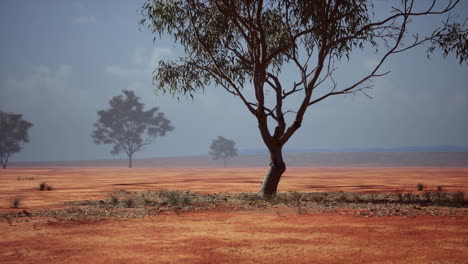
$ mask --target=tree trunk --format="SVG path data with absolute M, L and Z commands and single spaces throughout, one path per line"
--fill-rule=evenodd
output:
M 1 160 L 1 164 L 4 170 L 5 168 L 6 170 L 6 166 L 8 161 L 9 156 L 6 156 L 4 159 L 2 155 L 0 162 Z
M 129 155 L 129 168 L 132 168 L 132 155 Z
M 262 183 L 261 187 L 259 191 L 259 195 L 268 198 L 276 194 L 278 185 L 282 175 L 286 170 L 286 166 L 283 160 L 282 153 L 282 147 L 277 147 L 270 150 L 270 167 L 267 172 Z

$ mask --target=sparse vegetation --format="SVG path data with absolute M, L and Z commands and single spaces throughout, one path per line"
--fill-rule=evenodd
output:
M 188 191 L 185 192 L 177 190 L 160 190 L 159 195 L 160 197 L 164 199 L 164 203 L 166 203 L 172 206 L 185 205 L 189 205 L 190 203 L 190 192 Z
M 451 202 L 455 204 L 460 204 L 460 205 L 464 204 L 465 200 L 464 198 L 465 196 L 464 192 L 458 191 L 460 192 L 456 192 L 452 194 L 452 198 Z
M 117 206 L 119 204 L 119 200 L 116 196 L 112 196 L 110 199 L 110 204 L 114 205 L 112 206 Z
M 17 181 L 33 181 L 34 179 L 34 177 L 33 176 L 29 177 L 24 177 L 18 176 L 17 179 Z
M 423 191 L 424 189 L 424 185 L 422 183 L 418 183 L 417 186 L 416 185 L 418 191 Z
M 134 200 L 131 198 L 126 198 L 128 199 L 124 199 L 123 202 L 126 208 L 133 208 L 135 203 L 134 204 Z
M 20 207 L 22 198 L 20 196 L 16 196 L 12 199 L 11 203 L 11 207 L 16 209 Z
M 41 182 L 39 185 L 39 190 L 42 191 L 49 191 L 53 190 L 53 187 L 45 182 Z
M 430 202 L 431 200 L 432 193 L 431 191 L 427 191 L 427 190 L 423 192 L 423 195 L 426 201 L 426 202 Z
M 68 207 L 61 209 L 52 209 L 30 213 L 20 212 L 13 212 L 5 214 L 0 214 L 4 219 L 10 219 L 34 216 L 48 217 L 60 220 L 94 220 L 107 217 L 130 218 L 158 214 L 164 211 L 173 211 L 178 215 L 184 212 L 194 210 L 220 208 L 229 209 L 273 208 L 288 207 L 294 209 L 298 215 L 320 212 L 338 212 L 342 214 L 355 214 L 367 217 L 433 215 L 455 215 L 468 212 L 467 205 L 464 192 L 448 192 L 425 190 L 422 194 L 397 190 L 391 193 L 361 193 L 339 192 L 288 192 L 280 193 L 267 199 L 255 193 L 240 193 L 236 194 L 224 193 L 205 194 L 187 191 L 162 189 L 158 191 L 132 192 L 121 190 L 111 193 L 108 200 L 89 200 L 66 202 Z
M 42 191 L 46 189 L 47 184 L 44 182 L 43 182 L 39 184 L 39 190 Z

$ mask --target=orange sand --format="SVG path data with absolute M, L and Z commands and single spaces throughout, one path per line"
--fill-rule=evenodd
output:
M 10 199 L 16 195 L 23 197 L 24 206 L 31 209 L 62 205 L 64 201 L 92 199 L 103 199 L 108 197 L 108 193 L 122 189 L 129 191 L 157 190 L 162 188 L 187 190 L 203 192 L 257 192 L 265 172 L 266 168 L 187 168 L 173 169 L 135 168 L 131 169 L 125 168 L 11 168 L 4 170 L 0 170 L 0 208 L 7 208 Z M 468 168 L 289 168 L 285 173 L 280 183 L 279 191 L 313 191 L 390 192 L 399 189 L 415 190 L 417 184 L 421 183 L 431 188 L 436 188 L 439 184 L 449 191 L 463 191 L 468 192 Z M 35 191 L 38 187 L 40 182 L 46 182 L 54 187 L 54 192 L 43 192 Z M 17 181 L 18 177 L 34 177 L 34 181 Z
M 366 218 L 357 216 L 323 213 L 314 213 L 299 216 L 294 209 L 281 208 L 237 211 L 209 210 L 177 214 L 170 212 L 145 218 L 125 220 L 108 219 L 95 222 L 65 222 L 48 224 L 18 223 L 12 226 L 5 222 L 0 222 L 0 263 L 361 263 L 365 262 L 382 263 L 465 263 L 468 258 L 468 220 L 466 215 L 454 217 L 436 216 Z M 63 201 L 106 198 L 109 192 L 121 189 L 132 191 L 166 188 L 208 192 L 253 192 L 257 190 L 264 174 L 265 168 L 205 169 L 158 169 L 84 168 L 14 168 L 0 171 L 0 212 L 8 211 L 9 199 L 16 195 L 23 197 L 24 209 L 31 210 L 64 206 Z M 292 168 L 287 171 L 280 185 L 280 191 L 296 190 L 311 191 L 392 191 L 397 188 L 414 190 L 417 182 L 434 187 L 441 184 L 445 189 L 467 191 L 468 168 Z M 50 192 L 34 190 L 43 180 L 56 189 Z M 34 177 L 33 181 L 18 181 L 17 177 Z

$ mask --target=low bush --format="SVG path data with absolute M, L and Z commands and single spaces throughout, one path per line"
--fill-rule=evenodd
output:
M 11 207 L 17 209 L 15 208 L 19 208 L 21 204 L 21 199 L 23 199 L 19 196 L 15 196 L 12 200 L 11 203 Z
M 133 208 L 135 204 L 134 200 L 132 198 L 128 198 L 123 200 L 123 204 L 124 204 L 126 208 Z
M 45 182 L 41 182 L 39 185 L 39 189 L 40 191 L 44 191 L 46 189 L 47 185 L 47 183 Z
M 423 191 L 424 189 L 424 185 L 422 183 L 418 183 L 417 186 L 416 185 L 418 191 Z
M 41 182 L 39 185 L 39 191 L 49 191 L 53 190 L 53 188 L 50 184 L 49 186 L 46 182 Z
M 119 200 L 118 197 L 114 196 L 111 196 L 109 200 L 110 204 L 114 205 L 112 206 L 116 206 L 119 204 Z
M 458 191 L 460 192 L 457 192 L 453 193 L 451 198 L 451 202 L 457 204 L 463 204 L 464 202 L 464 196 L 465 196 L 464 192 Z
M 189 191 L 183 192 L 184 191 L 174 190 L 160 190 L 159 196 L 163 199 L 163 203 L 166 203 L 171 206 L 185 205 L 189 205 L 191 202 L 191 195 Z

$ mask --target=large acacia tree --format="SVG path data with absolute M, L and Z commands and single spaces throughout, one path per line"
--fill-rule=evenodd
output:
M 452 12 L 460 1 L 418 1 L 410 0 L 388 1 L 350 0 L 279 0 L 275 1 L 251 0 L 148 0 L 143 4 L 141 25 L 147 26 L 157 37 L 168 36 L 183 47 L 185 55 L 175 60 L 160 61 L 154 72 L 153 81 L 157 91 L 168 92 L 174 95 L 185 94 L 191 96 L 197 91 L 211 85 L 222 88 L 240 99 L 251 114 L 256 117 L 260 134 L 270 154 L 270 167 L 266 174 L 259 191 L 260 195 L 269 196 L 276 194 L 279 181 L 286 168 L 282 155 L 282 148 L 295 132 L 300 128 L 309 107 L 333 96 L 361 92 L 365 94 L 371 80 L 389 73 L 381 71 L 382 66 L 389 57 L 428 42 L 429 53 L 440 47 L 444 55 L 455 52 L 461 63 L 465 63 L 468 51 L 467 32 L 463 24 L 456 23 Z M 339 63 L 350 59 L 355 50 L 368 50 L 375 53 L 377 64 L 367 73 L 339 86 L 334 78 Z M 442 24 L 431 33 L 424 35 L 409 31 L 410 22 L 423 16 L 432 16 L 441 20 Z M 297 78 L 291 83 L 282 82 L 282 71 L 286 66 Z M 250 96 L 246 88 L 254 90 Z
M 32 128 L 32 123 L 29 122 L 22 119 L 22 115 L 18 114 L 8 113 L 0 111 L 0 163 L 4 170 L 6 168 L 9 158 L 15 153 L 19 152 L 21 149 L 21 143 L 25 143 L 29 142 L 29 138 L 28 131 L 31 126 Z
M 133 91 L 123 90 L 123 95 L 114 96 L 109 103 L 110 105 L 109 109 L 97 111 L 99 117 L 97 121 L 94 125 L 95 129 L 91 135 L 96 144 L 114 144 L 110 154 L 116 155 L 123 152 L 129 157 L 129 168 L 132 168 L 132 158 L 135 152 L 141 151 L 146 146 L 155 142 L 156 138 L 160 136 L 164 136 L 168 131 L 172 131 L 174 128 L 163 112 L 159 112 L 159 108 L 155 107 L 145 111 L 144 104 L 139 101 L 139 97 L 135 95 Z

